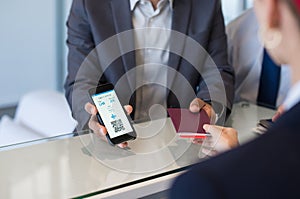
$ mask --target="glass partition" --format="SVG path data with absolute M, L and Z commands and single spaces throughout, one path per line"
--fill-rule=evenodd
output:
M 58 137 L 72 131 L 64 128 L 61 131 L 49 129 L 53 133 L 45 133 L 36 125 L 41 123 L 38 119 L 43 117 L 46 122 L 51 123 L 49 118 L 54 116 L 50 114 L 54 109 L 50 107 L 57 107 L 55 100 L 49 100 L 52 104 L 45 106 L 43 99 L 50 99 L 49 92 L 56 99 L 61 99 L 64 93 L 62 89 L 64 80 L 66 73 L 66 57 L 67 53 L 66 42 L 66 21 L 72 0 L 48 0 L 42 3 L 38 3 L 32 0 L 26 1 L 26 6 L 22 0 L 3 1 L 0 11 L 0 24 L 2 28 L 0 43 L 1 62 L 0 85 L 6 85 L 0 89 L 3 94 L 0 99 L 0 135 L 2 136 L 0 140 L 0 146 L 11 145 L 43 139 L 47 137 L 52 138 Z M 222 0 L 223 9 L 226 22 L 227 23 L 238 15 L 246 8 L 252 5 L 252 0 Z M 36 95 L 41 92 L 48 92 L 47 97 L 41 96 L 24 105 L 22 101 L 25 98 L 29 98 Z M 22 104 L 27 107 L 26 112 L 20 111 Z M 33 122 L 29 124 L 28 121 L 24 121 L 23 117 Z M 44 107 L 42 114 L 38 112 Z M 62 99 L 59 103 L 64 103 Z M 27 7 L 31 9 L 22 9 Z

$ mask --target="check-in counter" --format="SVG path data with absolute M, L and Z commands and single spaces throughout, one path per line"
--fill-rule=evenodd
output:
M 134 125 L 139 138 L 129 142 L 129 147 L 125 149 L 111 146 L 90 132 L 77 132 L 80 136 L 74 136 L 70 134 L 59 137 L 41 140 L 0 148 L 0 198 L 91 198 L 139 198 L 148 196 L 168 189 L 174 178 L 198 161 L 202 161 L 201 145 L 192 144 L 190 139 L 182 139 L 177 136 L 171 120 L 167 118 Z M 244 102 L 243 102 L 234 105 L 231 116 L 227 121 L 226 126 L 232 126 L 238 130 L 240 143 L 243 144 L 259 136 L 251 131 L 260 119 L 271 118 L 275 111 Z

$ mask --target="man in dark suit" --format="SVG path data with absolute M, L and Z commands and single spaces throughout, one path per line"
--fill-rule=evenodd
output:
M 300 72 L 299 68 L 300 64 L 299 52 L 300 48 L 300 0 L 255 0 L 255 4 L 256 15 L 260 25 L 265 31 L 261 33 L 263 43 L 274 60 L 278 65 L 285 64 L 289 65 L 293 79 L 293 84 L 287 95 L 282 105 L 284 112 L 264 135 L 244 145 L 206 161 L 198 164 L 177 179 L 174 183 L 171 192 L 171 198 L 202 198 L 211 199 L 228 198 L 232 199 L 259 198 L 277 199 L 286 198 L 300 198 L 300 191 L 299 187 L 300 177 L 300 147 L 299 143 L 300 137 L 300 125 L 299 121 L 300 109 Z M 223 128 L 227 133 L 231 129 Z
M 114 84 L 122 103 L 132 105 L 134 110 L 139 111 L 141 105 L 137 108 L 138 103 L 145 103 L 155 97 L 156 91 L 147 90 L 149 97 L 141 102 L 139 89 L 145 88 L 137 86 L 138 77 L 143 73 L 134 72 L 129 74 L 132 70 L 137 70 L 137 65 L 146 63 L 140 63 L 139 59 L 145 59 L 144 55 L 140 55 L 139 50 L 135 50 L 140 41 L 139 37 L 150 32 L 146 31 L 136 37 L 136 33 L 142 24 L 147 22 L 146 29 L 151 21 L 160 20 L 157 27 L 163 27 L 163 30 L 169 29 L 167 40 L 167 48 L 160 51 L 169 52 L 161 55 L 163 61 L 167 56 L 167 62 L 162 64 L 168 66 L 168 70 L 155 71 L 154 75 L 149 74 L 152 85 L 156 84 L 150 77 L 157 75 L 166 83 L 156 83 L 169 90 L 164 94 L 166 107 L 189 107 L 192 101 L 192 105 L 199 105 L 200 98 L 207 103 L 195 110 L 203 108 L 211 115 L 219 110 L 213 110 L 214 104 L 220 105 L 227 110 L 227 116 L 232 106 L 234 78 L 232 67 L 227 64 L 227 43 L 220 0 L 162 0 L 158 1 L 154 0 L 73 0 L 72 6 L 68 20 L 68 37 L 67 41 L 69 49 L 68 60 L 68 74 L 65 85 L 66 96 L 75 118 L 79 123 L 78 129 L 83 129 L 94 114 L 94 109 L 89 103 L 86 107 L 87 113 L 84 109 L 85 104 L 91 101 L 86 93 L 89 88 L 108 82 Z M 153 10 L 142 13 L 143 8 L 152 2 Z M 152 19 L 146 18 L 143 14 L 153 13 Z M 115 52 L 120 55 L 107 62 L 108 57 L 113 57 Z M 156 62 L 154 54 L 150 59 L 149 63 Z M 214 63 L 218 74 L 213 73 Z M 140 22 L 138 17 L 145 17 L 144 21 Z M 167 77 L 160 77 L 167 72 Z M 110 45 L 105 43 L 112 39 Z M 169 13 L 163 13 L 169 8 Z M 188 36 L 182 40 L 182 35 Z M 88 69 L 82 70 L 88 64 Z M 161 42 L 154 42 L 154 45 Z M 208 54 L 213 59 L 208 58 Z

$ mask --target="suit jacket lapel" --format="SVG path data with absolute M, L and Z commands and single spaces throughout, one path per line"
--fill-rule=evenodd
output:
M 120 34 L 124 36 L 118 38 L 118 40 L 120 51 L 124 65 L 125 72 L 127 72 L 136 66 L 135 53 L 133 50 L 135 49 L 134 36 L 133 31 L 132 18 L 130 8 L 130 4 L 128 0 L 112 0 L 111 2 L 111 6 L 113 18 L 114 26 L 115 26 L 116 34 L 121 33 L 125 31 L 127 31 L 126 33 Z M 129 80 L 128 78 L 131 89 L 131 90 L 135 90 L 135 80 Z M 129 49 L 130 53 L 126 53 Z
M 179 68 L 179 64 L 181 57 L 171 52 L 178 52 L 180 56 L 182 54 L 185 44 L 185 38 L 182 42 L 182 40 L 178 40 L 178 31 L 182 34 L 187 35 L 187 30 L 188 30 L 190 14 L 191 6 L 191 1 L 189 0 L 174 0 L 173 5 L 172 27 L 172 31 L 170 39 L 170 51 L 171 53 L 169 58 L 168 65 L 177 71 Z M 168 75 L 168 86 L 171 86 L 174 80 L 174 75 Z

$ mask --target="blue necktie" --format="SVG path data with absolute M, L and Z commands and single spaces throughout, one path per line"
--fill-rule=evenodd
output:
M 276 109 L 276 104 L 278 92 L 279 89 L 281 68 L 274 63 L 266 51 L 265 49 L 264 52 L 262 64 L 262 69 L 260 79 L 258 95 L 257 100 L 257 104 L 261 106 L 264 106 L 269 108 Z

